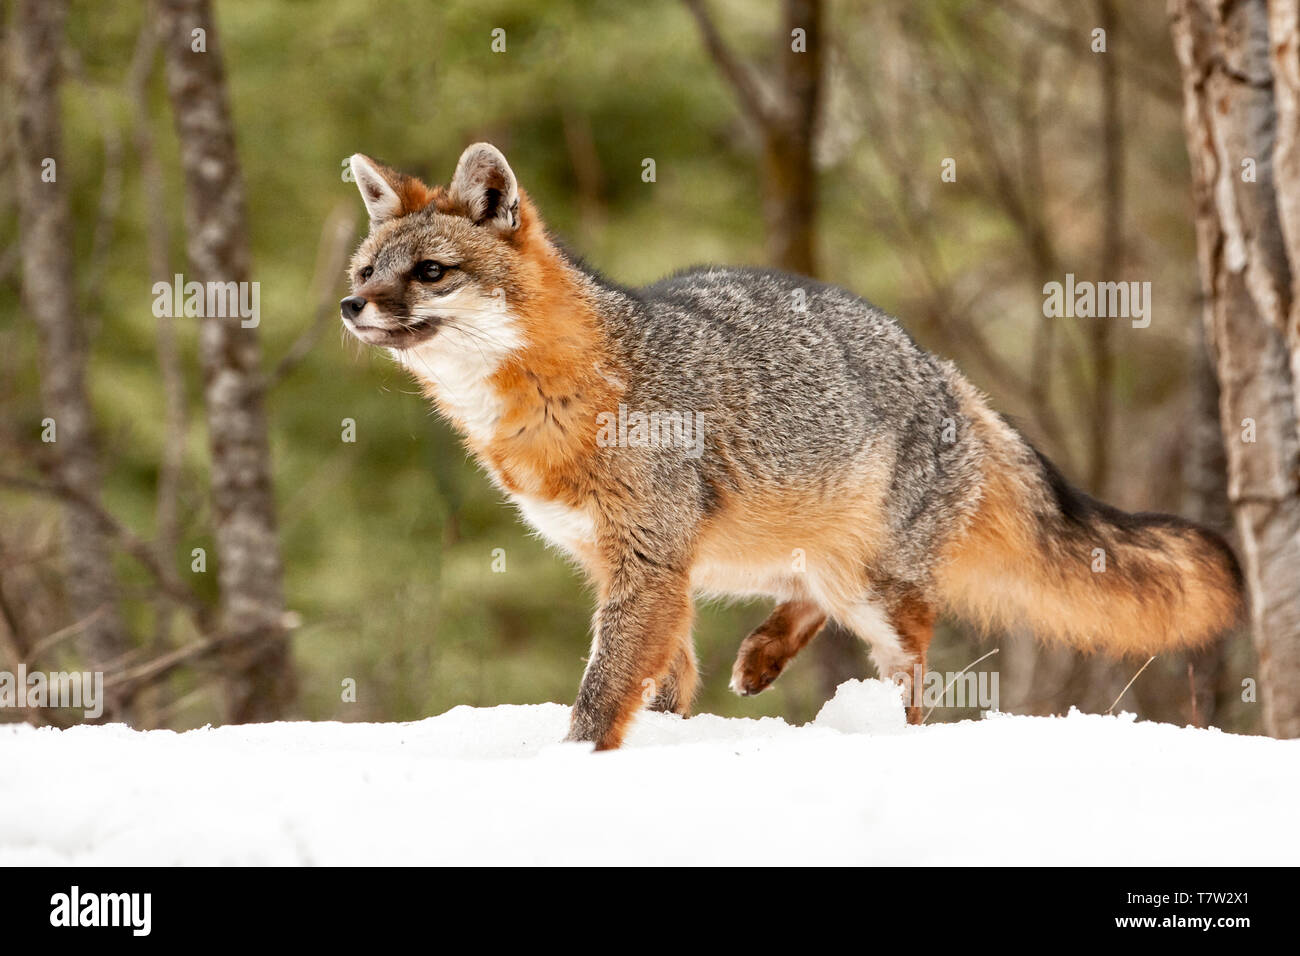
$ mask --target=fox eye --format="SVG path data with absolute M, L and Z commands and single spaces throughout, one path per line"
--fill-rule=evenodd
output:
M 423 260 L 416 265 L 414 272 L 415 277 L 419 280 L 425 282 L 436 282 L 441 279 L 445 271 L 445 267 L 441 264 L 432 260 Z
M 367 265 L 360 270 L 359 276 L 362 281 L 367 281 L 373 274 L 374 270 L 372 266 Z

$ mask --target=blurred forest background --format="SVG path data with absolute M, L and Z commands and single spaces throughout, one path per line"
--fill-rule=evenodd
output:
M 1128 510 L 1169 510 L 1232 530 L 1215 376 L 1205 345 L 1182 80 L 1164 4 L 1114 0 L 897 0 L 620 2 L 260 0 L 72 1 L 64 30 L 24 39 L 35 9 L 64 3 L 11 1 L 5 10 L 4 43 L 13 51 L 3 104 L 5 125 L 33 122 L 37 140 L 0 136 L 4 168 L 15 169 L 62 136 L 56 176 L 69 208 L 65 241 L 45 233 L 52 272 L 21 227 L 42 215 L 31 176 L 0 180 L 0 598 L 0 669 L 102 667 L 116 696 L 114 713 L 140 727 L 186 728 L 234 719 L 412 720 L 461 705 L 572 701 L 587 653 L 591 598 L 575 570 L 528 533 L 400 370 L 382 356 L 341 340 L 337 311 L 345 263 L 366 222 L 344 158 L 360 150 L 432 182 L 446 182 L 464 145 L 480 139 L 498 144 L 554 229 L 599 270 L 634 285 L 699 262 L 781 264 L 850 288 L 894 314 L 922 345 L 955 360 L 1077 484 Z M 280 559 L 260 571 L 274 619 L 257 624 L 282 656 L 221 643 L 217 621 L 240 614 L 221 593 L 221 508 L 213 508 L 213 421 L 198 319 L 154 317 L 154 281 L 198 277 L 204 248 L 261 284 L 259 341 L 252 357 L 267 442 Z M 824 633 L 767 694 L 740 700 L 725 687 L 738 642 L 770 609 L 745 603 L 699 608 L 697 638 L 703 681 L 697 712 L 810 719 L 841 679 L 873 673 L 865 651 L 842 633 Z M 1141 665 L 1039 648 L 1027 634 L 979 636 L 944 621 L 929 659 L 932 670 L 957 671 L 994 646 L 1004 711 L 1107 710 Z M 1127 692 L 1120 707 L 1157 719 L 1261 732 L 1260 705 L 1242 699 L 1243 680 L 1259 676 L 1245 629 L 1216 649 L 1157 658 Z M 69 490 L 58 446 L 41 440 L 51 406 L 50 323 L 23 306 L 24 269 L 31 285 L 58 284 L 85 351 L 84 384 L 94 434 L 90 502 Z M 1153 322 L 1043 318 L 1043 285 L 1065 277 L 1151 282 Z M 68 550 L 98 540 L 107 559 L 106 591 L 73 601 Z M 246 221 L 221 221 L 224 199 L 201 195 L 204 161 L 246 194 Z M 51 102 L 27 74 L 44 43 L 61 75 Z M 230 669 L 275 672 L 243 694 L 221 691 Z M 222 115 L 210 83 L 224 84 L 235 152 L 213 125 Z M 0 718 L 69 723 L 72 711 L 9 711 Z M 189 49 L 190 16 L 207 27 L 206 54 Z M 225 69 L 186 78 L 185 55 Z M 808 30 L 807 52 L 791 56 L 792 28 Z M 975 711 L 939 708 L 931 720 L 967 719 Z

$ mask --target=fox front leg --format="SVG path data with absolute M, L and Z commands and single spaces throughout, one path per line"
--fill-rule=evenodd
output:
M 636 560 L 620 560 L 597 612 L 595 644 L 574 705 L 567 740 L 593 742 L 598 750 L 618 748 L 636 711 L 657 696 L 646 689 L 664 688 L 665 679 L 676 681 L 687 675 L 676 666 L 678 654 L 689 641 L 691 610 L 687 573 Z M 674 704 L 680 706 L 681 692 L 689 689 L 674 684 Z
M 650 679 L 643 679 L 643 700 L 649 710 L 661 712 L 673 712 L 685 717 L 689 715 L 698 679 L 698 669 L 689 633 L 679 646 L 668 671 L 660 681 L 655 682 Z

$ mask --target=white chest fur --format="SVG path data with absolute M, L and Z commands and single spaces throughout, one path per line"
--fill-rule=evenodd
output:
M 521 343 L 517 322 L 510 312 L 479 296 L 463 296 L 460 289 L 445 297 L 437 307 L 417 310 L 417 314 L 443 319 L 443 325 L 429 342 L 411 349 L 393 352 L 396 360 L 418 377 L 433 384 L 440 408 L 464 429 L 470 439 L 485 443 L 491 439 L 501 414 L 502 402 L 490 380 L 501 364 Z
M 576 552 L 595 543 L 595 524 L 586 510 L 524 494 L 512 494 L 511 498 L 528 524 L 548 541 L 571 552 Z

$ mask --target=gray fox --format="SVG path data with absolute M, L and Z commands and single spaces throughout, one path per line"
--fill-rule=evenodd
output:
M 868 643 L 881 677 L 897 679 L 910 702 L 913 674 L 922 672 L 936 616 L 943 610 L 988 628 L 1020 626 L 1082 648 L 1124 655 L 1202 644 L 1235 624 L 1243 610 L 1242 581 L 1233 552 L 1215 533 L 1173 516 L 1124 513 L 1074 490 L 954 367 L 919 348 L 891 317 L 849 291 L 794 275 L 754 268 L 702 267 L 635 290 L 607 281 L 559 247 L 499 150 L 482 142 L 464 150 L 448 187 L 431 187 L 358 153 L 349 162 L 370 218 L 370 231 L 350 262 L 351 294 L 340 303 L 343 323 L 360 341 L 385 348 L 411 373 L 529 524 L 584 567 L 598 593 L 591 650 L 572 713 L 569 739 L 615 749 L 641 705 L 687 715 L 698 677 L 691 633 L 694 595 L 770 596 L 777 608 L 740 646 L 730 685 L 742 696 L 762 692 L 831 617 Z

